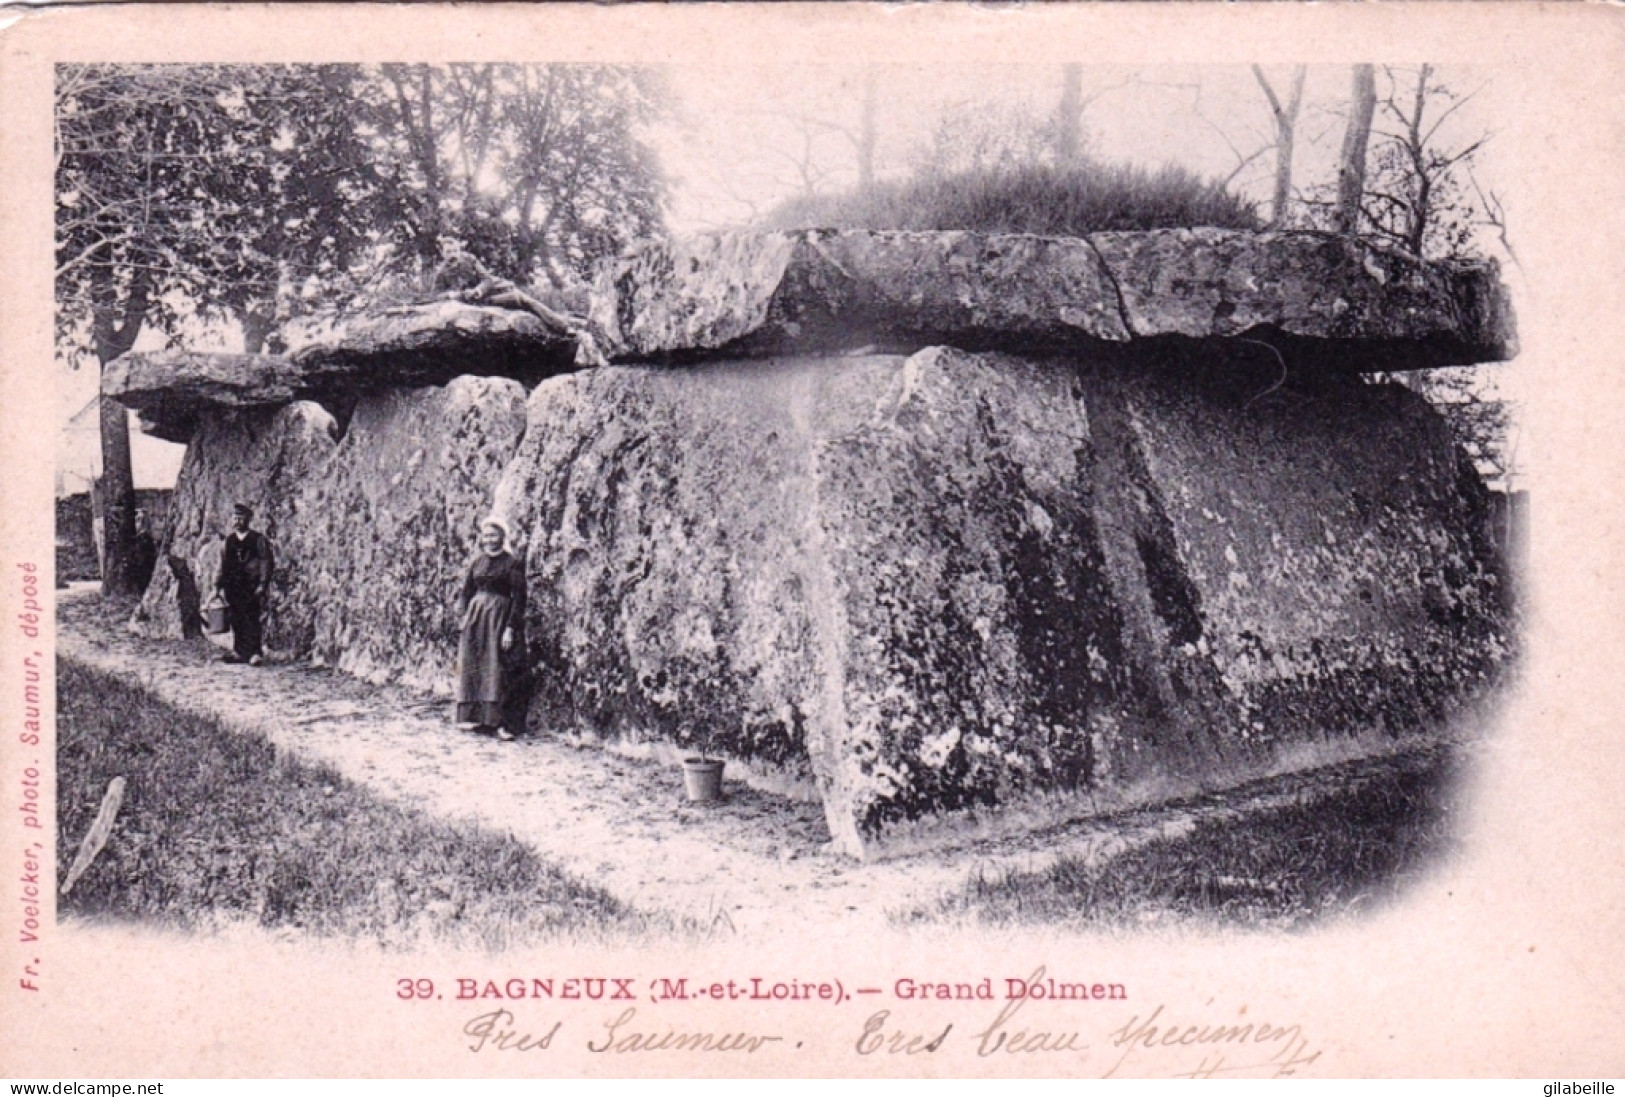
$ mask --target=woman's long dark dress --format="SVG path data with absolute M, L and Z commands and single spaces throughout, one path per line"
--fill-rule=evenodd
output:
M 524 625 L 526 600 L 524 564 L 505 551 L 495 556 L 481 554 L 471 567 L 463 587 L 460 603 L 463 623 L 459 647 L 456 704 L 458 722 L 506 728 L 515 734 L 523 730 L 526 677 Z M 503 630 L 512 627 L 515 639 L 506 652 L 501 645 Z

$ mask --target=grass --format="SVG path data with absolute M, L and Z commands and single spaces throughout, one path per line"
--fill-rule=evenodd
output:
M 1103 863 L 1065 859 L 1044 871 L 976 881 L 931 908 L 908 912 L 902 923 L 969 922 L 987 925 L 1051 925 L 1069 929 L 1132 928 L 1155 924 L 1228 925 L 1292 929 L 1357 912 L 1396 898 L 1413 878 L 1456 844 L 1449 808 L 1457 762 L 1448 747 L 1413 751 L 1354 778 L 1341 790 L 1296 803 L 1201 821 L 1183 835 L 1155 838 Z
M 433 820 L 384 802 L 325 767 L 301 763 L 259 737 L 228 730 L 215 721 L 176 710 L 110 676 L 63 659 L 58 666 L 59 881 L 64 876 L 113 776 L 126 777 L 126 795 L 108 845 L 60 906 L 65 914 L 202 930 L 247 921 L 270 930 L 372 939 L 392 948 L 433 942 L 494 950 L 569 937 L 604 937 L 692 929 L 630 910 L 603 891 L 568 876 L 512 837 Z
M 778 229 L 962 230 L 1068 236 L 1100 231 L 1122 231 L 1201 226 L 1255 230 L 1262 224 L 1253 203 L 1228 191 L 1221 182 L 1204 179 L 1176 165 L 1153 171 L 1129 165 L 1086 164 L 1069 170 L 1039 165 L 917 177 L 879 183 L 870 191 L 796 198 L 782 204 L 766 214 L 764 227 Z

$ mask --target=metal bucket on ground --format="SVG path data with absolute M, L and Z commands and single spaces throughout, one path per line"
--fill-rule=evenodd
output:
M 695 803 L 714 802 L 721 799 L 722 776 L 725 763 L 721 760 L 712 760 L 699 757 L 692 757 L 684 759 L 683 768 L 685 792 L 688 800 Z
M 216 596 L 200 608 L 205 632 L 215 635 L 226 633 L 230 628 L 226 603 Z

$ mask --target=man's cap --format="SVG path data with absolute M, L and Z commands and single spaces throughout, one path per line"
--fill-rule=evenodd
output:
M 253 508 L 245 503 L 236 503 L 233 508 L 235 514 L 248 518 L 252 518 L 254 514 Z

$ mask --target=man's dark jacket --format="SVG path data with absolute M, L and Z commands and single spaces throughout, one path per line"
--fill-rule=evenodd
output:
M 260 531 L 250 530 L 239 536 L 235 532 L 226 536 L 216 586 L 224 591 L 229 604 L 238 605 L 252 599 L 269 583 L 273 570 L 273 557 L 269 540 Z

